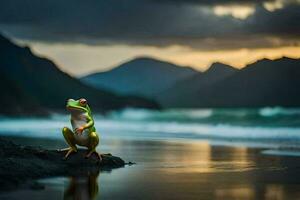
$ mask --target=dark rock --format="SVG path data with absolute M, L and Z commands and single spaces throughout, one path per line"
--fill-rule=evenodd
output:
M 131 165 L 135 165 L 137 163 L 133 162 L 130 161 L 124 164 L 128 165 L 131 166 Z
M 100 162 L 97 156 L 93 155 L 89 158 L 85 158 L 86 150 L 81 149 L 76 153 L 71 154 L 67 160 L 63 160 L 65 152 L 59 152 L 55 150 L 48 150 L 36 147 L 24 146 L 18 145 L 6 140 L 0 138 L 0 157 L 1 155 L 0 164 L 0 190 L 4 190 L 10 188 L 15 187 L 24 182 L 29 180 L 53 176 L 71 176 L 86 172 L 88 170 L 110 170 L 116 168 L 122 167 L 126 164 L 121 158 L 108 154 L 102 154 L 102 161 Z
M 45 186 L 37 182 L 34 182 L 30 185 L 30 189 L 35 190 L 41 190 L 45 189 Z

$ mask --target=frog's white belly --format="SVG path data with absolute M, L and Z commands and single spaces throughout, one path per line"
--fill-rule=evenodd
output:
M 74 133 L 74 137 L 76 141 L 77 144 L 81 146 L 88 146 L 89 140 L 89 131 L 90 130 L 86 129 L 81 133 L 83 134 L 78 134 L 76 133 L 76 129 L 83 126 L 87 123 L 87 118 L 84 114 L 80 114 L 82 115 L 75 117 L 77 118 L 72 118 L 72 128 Z

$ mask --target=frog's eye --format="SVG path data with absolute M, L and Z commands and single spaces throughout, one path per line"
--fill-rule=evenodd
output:
M 83 98 L 82 97 L 79 101 L 82 106 L 85 106 L 87 104 L 87 100 Z

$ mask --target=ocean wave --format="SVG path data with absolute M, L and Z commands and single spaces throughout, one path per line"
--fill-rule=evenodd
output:
M 192 109 L 188 110 L 182 109 L 172 109 L 161 111 L 150 110 L 142 109 L 123 109 L 125 110 L 113 112 L 108 115 L 109 118 L 116 119 L 137 120 L 183 120 L 200 119 L 207 118 L 211 116 L 214 110 L 210 109 Z
M 267 108 L 263 108 L 259 109 L 259 114 L 264 117 L 268 117 L 283 116 L 296 116 L 300 117 L 300 109 L 298 108 L 291 108 L 273 107 L 265 107 Z
M 295 140 L 300 141 L 300 127 L 267 127 L 253 126 L 249 127 L 229 125 L 220 123 L 215 125 L 209 124 L 174 122 L 159 122 L 151 121 L 153 122 L 137 121 L 125 121 L 106 119 L 96 119 L 96 128 L 103 136 L 108 138 L 111 136 L 120 137 L 120 138 L 124 137 L 125 132 L 127 136 L 134 135 L 140 137 L 167 137 L 171 139 L 173 138 L 218 139 L 228 139 L 233 140 L 233 139 L 256 140 Z M 69 121 L 65 117 L 65 120 L 44 119 L 42 120 L 33 119 L 23 120 L 11 120 L 1 121 L 0 124 L 1 129 L 0 133 L 12 135 L 22 135 L 38 137 L 61 137 L 61 128 L 69 124 Z
M 149 134 L 150 133 L 172 133 L 175 137 L 179 135 L 183 138 L 185 134 L 193 134 L 195 138 L 216 138 L 239 139 L 264 139 L 287 140 L 291 140 L 295 139 L 300 140 L 300 128 L 291 128 L 284 127 L 280 128 L 268 127 L 250 127 L 236 126 L 221 124 L 217 125 L 203 124 L 190 124 L 161 122 L 141 123 L 132 123 L 122 122 L 108 121 L 104 122 L 102 121 L 100 127 L 99 125 L 99 130 L 108 131 L 117 131 L 136 132 Z
M 155 121 L 174 122 L 195 123 L 216 124 L 225 124 L 241 126 L 260 126 L 283 127 L 281 126 L 290 127 L 294 126 L 299 127 L 300 125 L 300 108 L 284 108 L 276 107 L 272 108 L 248 109 L 173 109 L 160 111 L 142 110 L 130 109 L 126 109 L 122 111 L 110 113 L 106 118 L 114 120 L 131 121 L 146 121 L 151 122 Z
M 94 115 L 96 127 L 102 138 L 114 138 L 133 139 L 137 138 L 142 139 L 165 139 L 169 140 L 176 139 L 208 139 L 213 141 L 220 140 L 229 140 L 235 141 L 239 140 L 250 141 L 263 141 L 267 144 L 269 141 L 286 142 L 287 144 L 300 143 L 300 120 L 299 109 L 266 108 L 260 109 L 206 109 L 184 110 L 151 111 L 147 110 L 135 110 L 127 109 L 120 112 L 113 112 L 108 115 Z M 61 138 L 61 128 L 65 126 L 70 126 L 69 115 L 55 115 L 50 118 L 37 119 L 39 118 L 24 118 L 14 119 L 6 118 L 0 120 L 0 134 L 5 135 L 10 135 L 34 137 Z

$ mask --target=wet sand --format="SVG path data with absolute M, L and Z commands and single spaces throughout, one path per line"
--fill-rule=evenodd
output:
M 223 199 L 233 200 L 238 199 L 300 199 L 300 157 L 294 156 L 278 156 L 261 154 L 264 149 L 258 148 L 212 146 L 209 141 L 202 140 L 194 141 L 144 141 L 122 140 L 107 140 L 102 142 L 100 149 L 103 153 L 109 152 L 121 157 L 126 161 L 135 161 L 137 165 L 129 166 L 109 172 L 89 173 L 71 177 L 56 177 L 37 181 L 44 187 L 37 188 L 25 186 L 15 191 L 4 192 L 0 194 L 0 199 L 107 199 Z M 63 141 L 19 138 L 13 140 L 18 143 L 36 145 L 40 145 L 46 148 L 56 148 L 65 146 Z

